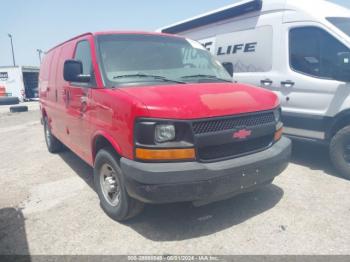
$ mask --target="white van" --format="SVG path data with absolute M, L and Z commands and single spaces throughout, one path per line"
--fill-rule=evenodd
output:
M 278 94 L 282 102 L 285 133 L 293 137 L 307 139 L 324 143 L 330 146 L 330 153 L 332 160 L 339 171 L 346 177 L 350 179 L 350 10 L 324 0 L 257 0 L 240 2 L 188 20 L 160 29 L 162 32 L 182 35 L 199 41 L 229 68 L 233 64 L 235 81 L 251 84 L 272 90 Z

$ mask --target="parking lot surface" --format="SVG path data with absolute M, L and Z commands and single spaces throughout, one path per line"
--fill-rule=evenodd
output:
M 10 114 L 4 108 L 0 110 L 0 254 L 97 254 L 191 254 L 195 255 L 212 254 L 218 255 L 235 254 L 350 254 L 350 182 L 336 175 L 328 159 L 327 149 L 323 147 L 304 143 L 295 143 L 292 162 L 284 173 L 275 180 L 274 184 L 253 192 L 225 201 L 198 208 L 186 203 L 168 205 L 148 206 L 140 216 L 124 224 L 113 221 L 102 212 L 92 182 L 92 169 L 76 156 L 68 150 L 58 155 L 49 154 L 46 148 L 37 104 L 32 104 L 28 113 Z

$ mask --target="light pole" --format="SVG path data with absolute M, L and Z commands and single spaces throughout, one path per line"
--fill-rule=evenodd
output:
M 42 61 L 42 53 L 44 53 L 43 50 L 39 49 L 35 50 L 38 52 L 39 59 L 40 65 Z
M 12 35 L 10 34 L 8 34 L 8 36 L 10 39 L 12 52 L 13 64 L 14 68 L 16 65 L 14 51 L 13 42 Z

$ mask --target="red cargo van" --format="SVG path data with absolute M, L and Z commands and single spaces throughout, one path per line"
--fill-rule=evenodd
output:
M 282 125 L 280 121 L 280 107 L 278 99 L 272 92 L 250 86 L 232 83 L 229 72 L 198 43 L 191 40 L 171 35 L 134 32 L 105 32 L 78 36 L 50 50 L 43 61 L 40 73 L 40 96 L 42 117 L 48 150 L 53 153 L 59 152 L 65 145 L 94 168 L 94 182 L 102 207 L 109 216 L 120 221 L 133 217 L 141 211 L 144 203 L 166 203 L 191 201 L 197 206 L 231 197 L 269 183 L 286 168 L 291 154 L 291 142 L 282 136 Z

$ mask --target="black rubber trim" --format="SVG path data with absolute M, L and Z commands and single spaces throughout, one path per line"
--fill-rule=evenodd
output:
M 263 164 L 270 164 L 272 165 L 288 161 L 291 153 L 291 141 L 287 138 L 283 138 L 267 150 L 239 158 L 211 163 L 190 162 L 170 163 L 144 163 L 138 162 L 124 158 L 121 158 L 121 167 L 125 176 L 140 183 L 147 184 L 158 184 L 181 183 L 192 182 L 210 179 L 231 174 L 235 172 L 241 172 L 246 168 Z
M 329 117 L 314 115 L 301 114 L 291 113 L 282 112 L 282 121 L 286 127 L 290 127 L 295 128 L 309 130 L 322 132 L 326 132 L 331 125 L 332 123 L 332 119 L 334 118 Z
M 202 164 L 197 162 L 183 163 L 155 164 L 149 164 L 139 163 L 122 158 L 121 161 L 121 167 L 126 178 L 126 187 L 129 195 L 134 198 L 146 203 L 167 203 L 193 201 L 209 200 L 220 198 L 220 196 L 238 194 L 265 184 L 271 181 L 283 171 L 288 165 L 291 154 L 291 142 L 288 138 L 283 138 L 271 148 L 263 152 L 236 159 L 208 164 Z

